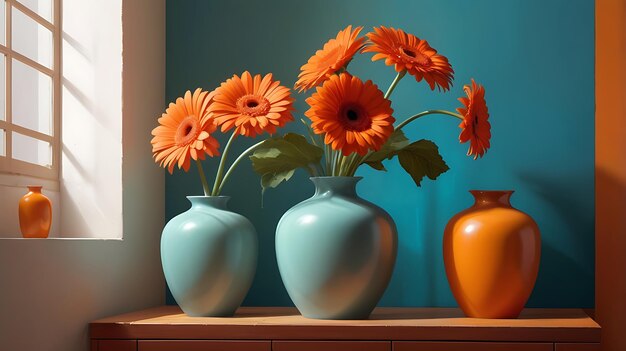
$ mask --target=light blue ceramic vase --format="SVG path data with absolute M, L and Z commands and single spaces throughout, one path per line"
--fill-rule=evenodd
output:
M 251 222 L 243 216 L 227 210 L 227 202 L 231 197 L 219 196 L 187 196 L 192 205 L 189 210 L 171 219 L 164 228 L 161 240 L 161 258 L 165 277 L 174 298 L 183 311 L 189 316 L 232 316 L 245 297 L 250 287 L 256 270 L 258 250 L 257 234 Z
M 278 224 L 276 235 L 276 252 L 278 265 L 283 282 L 290 297 L 303 316 L 320 319 L 367 319 L 382 296 L 390 280 L 397 254 L 397 231 L 394 221 L 383 209 L 358 197 L 355 186 L 362 177 L 313 177 L 312 181 L 316 188 L 315 194 L 310 198 L 298 204 L 285 213 Z

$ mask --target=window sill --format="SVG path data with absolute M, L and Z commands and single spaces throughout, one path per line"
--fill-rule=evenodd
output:
M 97 238 L 75 237 L 60 237 L 38 238 L 34 238 L 12 237 L 0 237 L 0 241 L 14 240 L 23 241 L 44 241 L 48 240 L 59 241 L 119 241 L 123 241 L 123 238 Z
M 22 175 L 14 174 L 0 173 L 0 186 L 3 186 L 15 188 L 24 188 L 24 195 L 27 191 L 27 186 L 34 185 L 41 185 L 45 191 L 49 191 L 60 192 L 60 184 L 58 180 L 54 180 L 34 177 Z

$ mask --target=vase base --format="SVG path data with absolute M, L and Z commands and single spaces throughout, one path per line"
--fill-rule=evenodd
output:
M 520 311 L 516 313 L 496 313 L 488 314 L 478 313 L 472 312 L 474 313 L 463 311 L 464 315 L 469 318 L 486 319 L 518 319 L 519 315 L 522 312 Z

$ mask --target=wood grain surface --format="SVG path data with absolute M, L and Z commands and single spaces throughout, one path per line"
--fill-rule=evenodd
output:
M 580 343 L 576 344 L 570 343 L 556 343 L 555 346 L 554 351 L 600 351 L 601 347 L 600 343 Z
M 553 351 L 553 343 L 514 343 L 492 342 L 393 342 L 393 351 Z
M 518 319 L 482 319 L 466 318 L 458 308 L 377 308 L 368 320 L 357 320 L 345 321 L 308 319 L 301 316 L 295 308 L 281 307 L 241 307 L 234 317 L 226 318 L 194 317 L 185 316 L 177 306 L 163 306 L 98 320 L 90 323 L 90 338 L 95 339 L 159 339 L 244 340 L 356 340 L 469 341 L 596 343 L 600 340 L 600 326 L 580 309 L 525 309 Z
M 272 351 L 272 345 L 271 341 L 242 341 L 232 340 L 228 341 L 208 340 L 138 340 L 138 351 Z
M 353 351 L 391 351 L 391 342 L 384 341 L 274 341 L 272 345 L 272 351 Z
M 137 340 L 99 340 L 97 344 L 97 351 L 137 351 Z

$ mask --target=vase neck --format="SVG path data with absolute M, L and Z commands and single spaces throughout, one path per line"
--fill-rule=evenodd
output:
M 230 196 L 187 196 L 187 198 L 191 203 L 193 207 L 202 206 L 209 207 L 222 210 L 228 210 L 227 205 L 228 201 L 230 200 Z
M 42 187 L 43 186 L 27 186 L 29 191 L 29 192 L 36 193 L 41 193 Z
M 502 191 L 480 190 L 470 190 L 470 193 L 474 196 L 475 200 L 474 207 L 483 206 L 496 206 L 512 207 L 510 202 L 510 198 L 514 191 Z
M 316 191 L 315 195 L 327 194 L 348 196 L 352 197 L 356 197 L 356 184 L 363 178 L 361 177 L 330 176 L 326 177 L 310 177 L 311 181 L 314 183 Z

